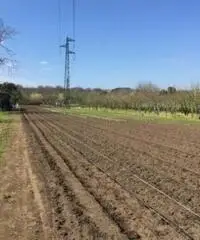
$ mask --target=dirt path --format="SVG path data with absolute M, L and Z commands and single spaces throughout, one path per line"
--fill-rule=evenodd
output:
M 22 127 L 22 124 L 20 120 L 20 116 L 16 116 L 13 125 L 12 123 L 13 131 L 13 137 L 10 141 L 9 147 L 6 152 L 1 159 L 0 170 L 0 235 L 0 239 L 5 240 L 18 239 L 23 240 L 32 240 L 45 239 L 45 231 L 42 230 L 43 225 L 41 219 L 41 215 L 39 210 L 38 199 L 36 201 L 34 192 L 38 192 L 33 187 L 32 182 L 34 182 L 34 177 L 31 171 L 29 159 L 27 153 L 26 142 Z

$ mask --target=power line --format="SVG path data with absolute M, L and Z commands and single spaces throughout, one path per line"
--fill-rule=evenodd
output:
M 76 0 L 73 0 L 73 7 L 72 12 L 73 10 L 73 18 L 72 16 L 73 20 L 73 24 L 72 22 L 73 28 L 73 39 L 76 39 Z M 73 50 L 75 50 L 75 42 L 74 40 L 73 46 Z
M 58 39 L 59 45 L 61 45 L 61 41 L 62 27 L 62 13 L 61 8 L 62 10 L 61 4 L 61 0 L 57 0 L 57 5 L 58 3 L 57 7 L 58 15 Z M 61 55 L 61 51 L 59 47 L 59 52 Z

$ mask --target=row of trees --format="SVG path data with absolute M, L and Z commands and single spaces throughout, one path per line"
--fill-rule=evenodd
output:
M 124 88 L 118 88 L 110 90 L 100 89 L 94 89 L 72 88 L 70 92 L 70 100 L 71 104 L 76 105 L 97 108 L 104 107 L 102 108 L 121 109 L 131 109 L 139 111 L 152 112 L 158 113 L 162 111 L 174 113 L 179 112 L 186 114 L 193 113 L 199 113 L 200 107 L 200 89 L 196 87 L 190 90 L 177 90 L 173 87 L 169 87 L 168 89 L 160 89 L 154 85 L 150 83 L 146 83 L 144 84 L 140 84 L 136 89 Z M 60 87 L 44 87 L 40 86 L 37 88 L 27 88 L 22 89 L 23 101 L 24 103 L 35 104 L 42 104 L 58 106 L 63 106 L 66 101 L 63 89 Z
M 169 87 L 168 89 L 160 89 L 153 85 L 154 84 L 140 84 L 136 89 L 124 88 L 118 88 L 110 90 L 94 89 L 72 88 L 70 92 L 70 103 L 73 105 L 77 105 L 85 107 L 119 109 L 131 109 L 139 111 L 152 112 L 158 113 L 163 111 L 172 113 L 179 112 L 186 114 L 193 113 L 199 113 L 200 109 L 200 88 L 196 87 L 190 90 L 177 90 L 173 87 Z M 10 103 L 14 104 L 18 103 L 23 104 L 39 105 L 41 104 L 57 106 L 64 106 L 66 102 L 64 91 L 62 87 L 58 87 L 40 86 L 36 88 L 24 88 L 21 86 L 10 83 L 0 84 L 0 94 L 1 92 L 0 101 L 5 98 L 6 94 L 10 96 Z

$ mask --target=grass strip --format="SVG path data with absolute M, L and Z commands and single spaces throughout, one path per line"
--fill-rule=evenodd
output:
M 10 115 L 8 113 L 0 112 L 0 160 L 1 158 L 3 153 L 7 145 L 10 133 L 11 125 L 12 120 Z
M 157 113 L 153 112 L 146 112 L 131 110 L 127 110 L 115 109 L 115 110 L 104 108 L 91 108 L 85 107 L 87 108 L 79 107 L 71 107 L 70 109 L 66 108 L 58 108 L 50 107 L 49 110 L 57 112 L 61 112 L 65 114 L 70 114 L 77 115 L 85 117 L 92 117 L 109 119 L 114 120 L 137 120 L 147 122 L 168 123 L 174 123 L 193 124 L 197 123 L 196 124 L 200 123 L 199 116 L 198 114 L 191 114 L 185 115 L 181 113 L 177 112 L 178 113 L 161 112 Z

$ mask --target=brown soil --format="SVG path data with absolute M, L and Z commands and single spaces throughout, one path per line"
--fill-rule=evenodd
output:
M 198 168 L 200 164 L 199 159 L 198 140 L 200 136 L 199 126 L 187 126 L 148 124 L 139 124 L 135 122 L 119 122 L 100 119 L 84 118 L 40 111 L 36 107 L 25 112 L 23 116 L 23 124 L 16 135 L 12 151 L 18 153 L 12 156 L 16 161 L 10 161 L 10 168 L 5 166 L 0 184 L 3 188 L 2 193 L 9 193 L 2 203 L 3 220 L 1 226 L 3 239 L 98 239 L 164 239 L 168 240 L 189 239 L 200 240 L 200 205 L 199 182 L 200 172 Z M 16 200 L 12 201 L 12 189 L 18 189 L 14 196 Z M 13 238 L 10 234 L 15 234 Z
M 27 150 L 25 140 L 25 138 L 19 116 L 14 117 L 14 123 L 12 123 L 12 139 L 9 143 L 9 147 L 10 146 L 0 160 L 0 229 L 0 239 L 5 240 L 18 239 L 23 240 L 29 240 L 45 239 L 44 232 L 42 228 L 42 223 L 37 203 L 34 199 L 34 193 L 33 188 L 31 182 L 32 177 L 30 173 L 31 169 L 29 167 L 29 159 L 27 155 Z

